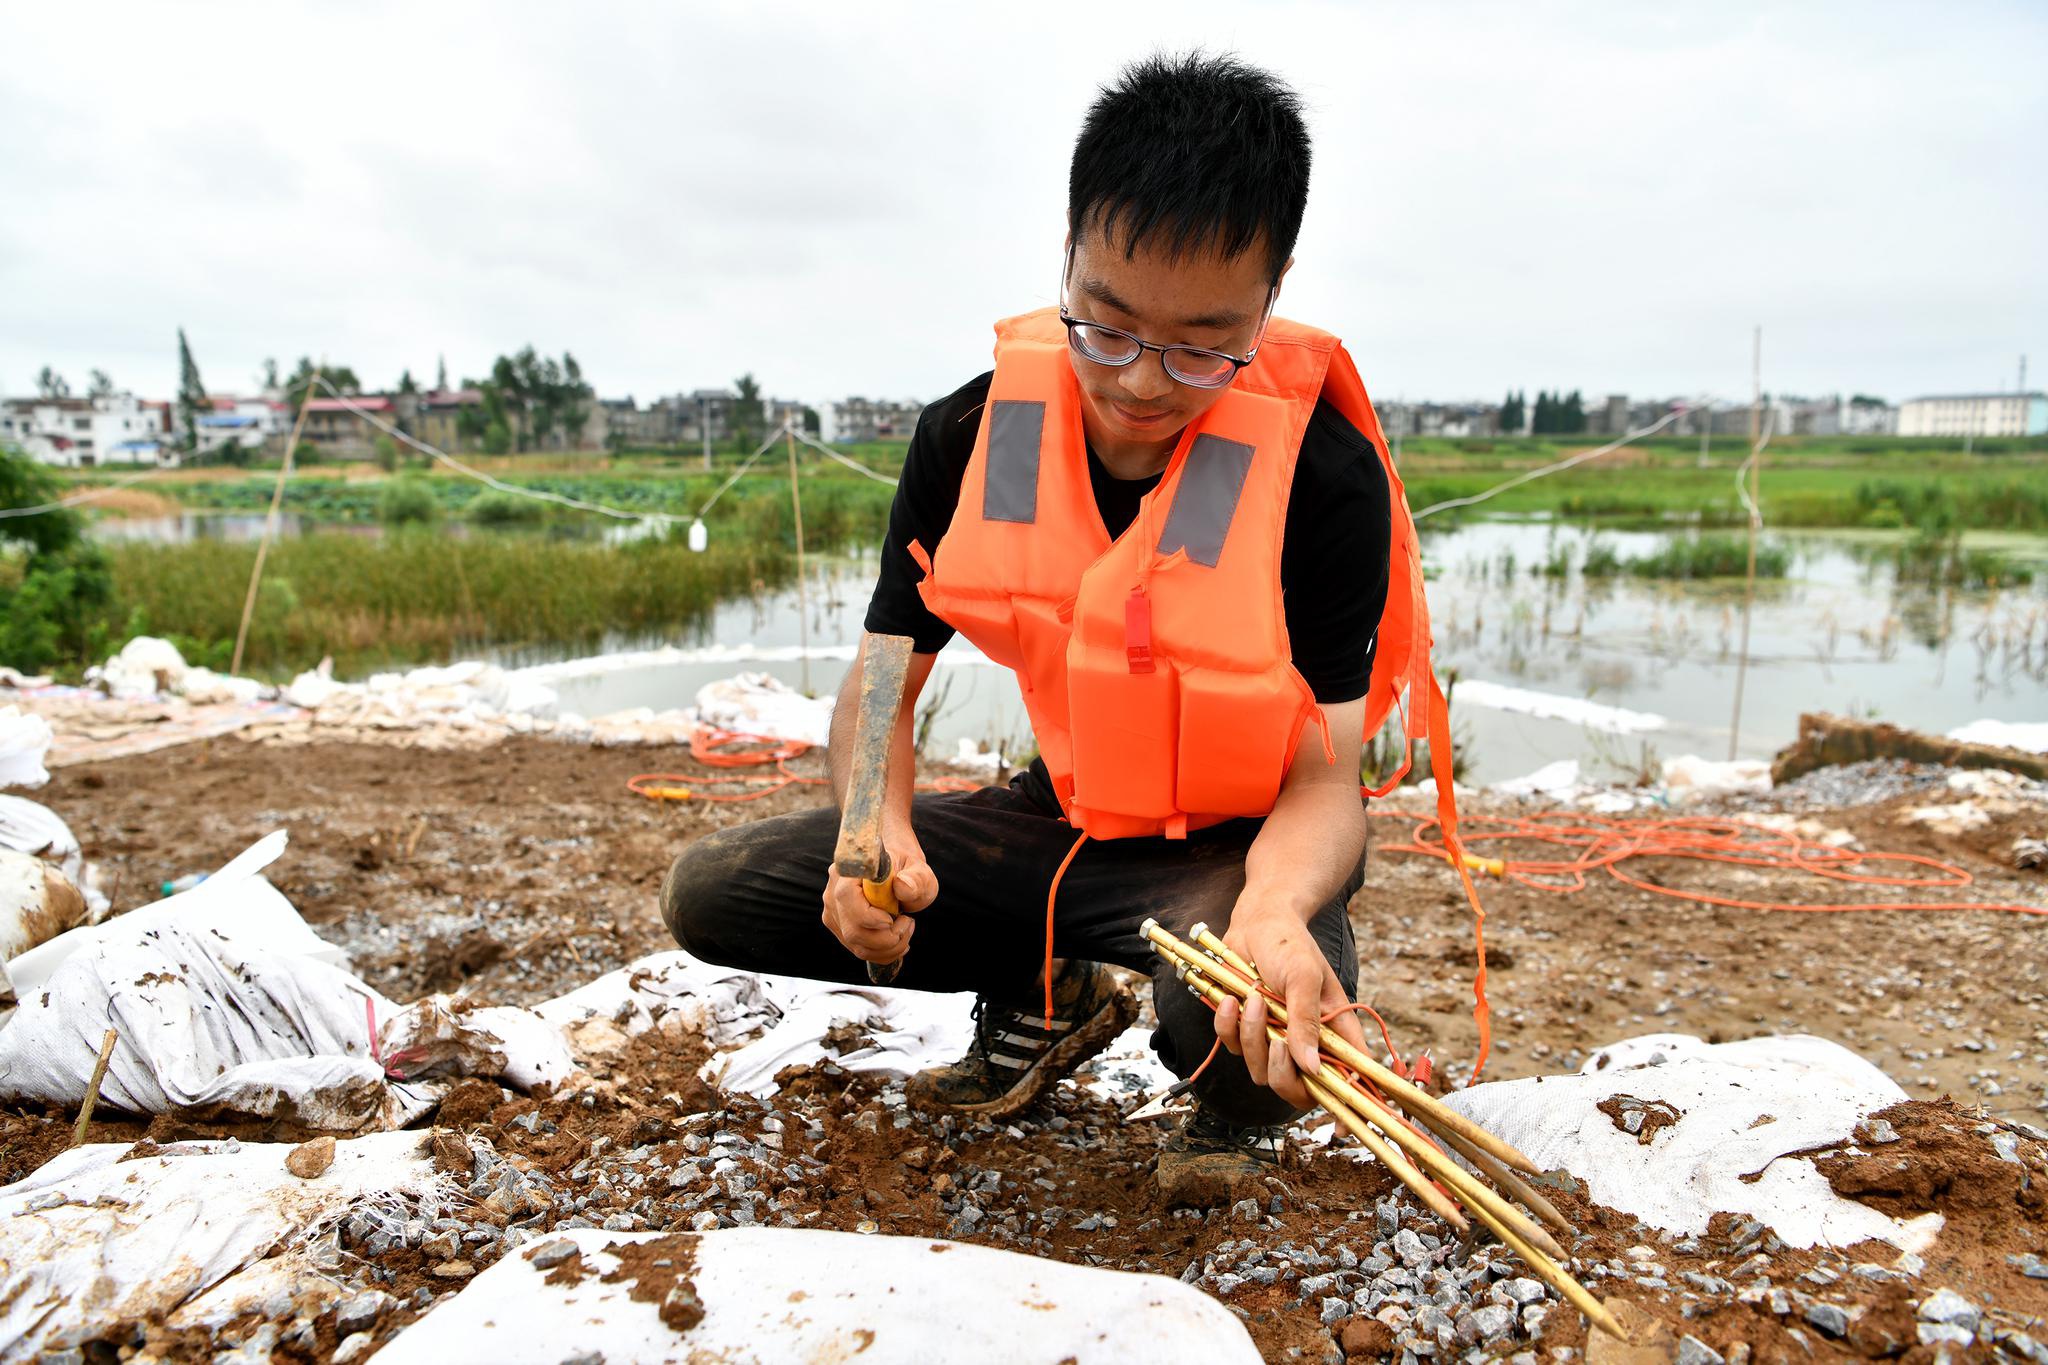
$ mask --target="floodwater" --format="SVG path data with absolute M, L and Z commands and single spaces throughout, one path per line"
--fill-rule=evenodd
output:
M 1607 547 L 1623 558 L 1652 552 L 1681 532 L 1595 530 L 1544 521 L 1482 521 L 1424 534 L 1424 550 L 1440 674 L 1459 676 L 1452 714 L 1471 781 L 1491 782 L 1523 775 L 1559 759 L 1577 759 L 1587 775 L 1621 777 L 1678 754 L 1728 758 L 1732 730 L 1738 757 L 1766 758 L 1793 740 L 1802 711 L 1827 710 L 1942 732 L 1982 717 L 2016 721 L 2048 717 L 2048 536 L 1970 539 L 2028 559 L 2038 583 L 2001 592 L 1934 589 L 1898 582 L 1889 555 L 1899 538 L 1885 533 L 1769 532 L 1792 559 L 1785 580 L 1761 582 L 1752 608 L 1740 723 L 1733 714 L 1742 638 L 1742 584 L 1586 578 L 1578 571 L 1589 547 Z M 553 680 L 564 709 L 592 715 L 629 708 L 688 706 L 699 686 L 742 669 L 758 669 L 815 694 L 836 690 L 860 633 L 875 561 L 858 556 L 812 564 L 803 614 L 793 590 L 726 602 L 701 629 L 670 638 L 614 640 L 606 652 L 670 648 L 668 657 L 617 668 L 602 660 Z M 1013 680 L 956 640 L 919 703 L 929 718 L 929 754 L 950 756 L 961 741 L 1029 753 L 1028 726 Z M 561 664 L 560 650 L 500 653 L 507 665 Z M 1573 567 L 1559 577 L 1541 571 L 1559 556 Z

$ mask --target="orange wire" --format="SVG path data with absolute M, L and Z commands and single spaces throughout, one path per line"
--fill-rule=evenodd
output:
M 1066 872 L 1088 837 L 1087 831 L 1082 831 L 1059 866 L 1048 890 L 1045 921 L 1045 953 L 1042 973 L 1044 1010 L 1043 1021 L 1045 1029 L 1050 1033 L 1052 1026 L 1052 980 L 1051 969 L 1054 952 L 1054 917 L 1057 892 Z
M 706 727 L 694 731 L 690 740 L 691 760 L 710 768 L 731 769 L 774 765 L 775 776 L 650 773 L 632 776 L 625 785 L 633 793 L 654 800 L 697 800 L 715 803 L 733 803 L 757 800 L 796 785 L 827 785 L 827 779 L 791 772 L 786 763 L 809 752 L 814 746 L 803 739 L 784 739 Z M 963 777 L 948 777 L 915 785 L 918 791 L 974 791 L 981 785 Z M 737 743 L 769 747 L 733 751 Z M 743 790 L 732 793 L 705 788 L 736 787 Z
M 1882 851 L 1855 852 L 1740 820 L 1708 817 L 1614 818 L 1569 811 L 1550 811 L 1531 816 L 1468 820 L 1459 840 L 1464 845 L 1528 843 L 1561 849 L 1573 857 L 1502 859 L 1502 876 L 1534 889 L 1574 895 L 1589 885 L 1587 873 L 1601 873 L 1636 889 L 1694 903 L 1764 912 L 1831 913 L 1897 910 L 1923 912 L 1988 911 L 2048 916 L 2048 905 L 1988 901 L 1912 900 L 1857 900 L 1823 903 L 1754 900 L 1664 885 L 1623 866 L 1637 859 L 1688 859 L 1804 874 L 1852 886 L 1954 891 L 1974 885 L 1974 876 L 1960 866 L 1924 855 Z M 1448 859 L 1451 855 L 1442 840 L 1428 837 L 1438 824 L 1434 816 L 1375 810 L 1372 816 L 1412 822 L 1412 842 L 1384 846 L 1382 851 Z M 1923 875 L 1899 875 L 1874 869 L 1884 866 L 1924 869 Z

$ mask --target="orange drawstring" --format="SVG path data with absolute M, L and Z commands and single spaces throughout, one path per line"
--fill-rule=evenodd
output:
M 1059 866 L 1049 887 L 1046 905 L 1044 963 L 1042 972 L 1044 1012 L 1043 1017 L 1045 1029 L 1050 1032 L 1052 1028 L 1053 1009 L 1051 968 L 1054 956 L 1054 917 L 1057 892 L 1067 870 L 1089 836 L 1084 829 L 1080 834 Z

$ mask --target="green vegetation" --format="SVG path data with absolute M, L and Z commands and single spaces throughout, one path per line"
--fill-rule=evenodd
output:
M 100 650 L 119 623 L 102 618 L 112 593 L 102 549 L 84 538 L 82 515 L 68 508 L 0 522 L 0 661 L 26 671 L 36 671 L 71 658 L 82 658 Z M 66 489 L 50 472 L 19 453 L 0 446 L 0 508 L 35 507 L 60 498 Z
M 735 538 L 694 555 L 679 538 L 615 546 L 535 537 L 451 537 L 412 526 L 375 540 L 338 533 L 285 538 L 271 548 L 244 667 L 255 675 L 282 678 L 331 654 L 344 675 L 381 665 L 451 658 L 478 648 L 548 642 L 596 648 L 607 635 L 671 629 L 701 622 L 722 598 L 786 580 L 792 562 L 778 544 Z M 250 543 L 202 540 L 179 544 L 124 543 L 108 547 L 114 595 L 93 619 L 103 640 L 129 630 L 167 636 L 195 663 L 225 668 L 233 643 L 256 547 Z M 93 655 L 72 651 L 64 661 L 79 666 Z
M 538 500 L 498 490 L 486 490 L 469 501 L 463 509 L 463 515 L 473 523 L 486 526 L 532 525 L 547 521 L 549 514 L 549 506 Z
M 1728 536 L 1672 537 L 1662 548 L 1648 555 L 1630 557 L 1625 564 L 1626 572 L 1635 577 L 1684 580 L 1746 576 L 1748 559 L 1748 539 Z M 1784 578 L 1790 563 L 1790 555 L 1784 547 L 1766 541 L 1758 544 L 1756 556 L 1756 574 L 1763 578 Z
M 1765 524 L 1776 527 L 1836 528 L 1914 525 L 1913 509 L 1935 499 L 1953 507 L 1957 525 L 1971 529 L 2048 530 L 2048 439 L 1986 440 L 1967 455 L 1950 440 L 1928 438 L 1788 438 L 1767 451 L 1760 480 Z M 1569 519 L 1648 524 L 1681 521 L 1707 527 L 1735 527 L 1748 521 L 1734 484 L 1743 442 L 1717 441 L 1709 468 L 1699 468 L 1697 439 L 1651 439 L 1609 456 L 1508 490 L 1473 508 L 1436 514 L 1440 517 L 1546 513 Z M 1411 509 L 1471 496 L 1591 445 L 1591 441 L 1414 439 L 1403 443 L 1401 470 Z
M 403 477 L 385 483 L 380 494 L 378 509 L 378 520 L 393 526 L 430 523 L 439 518 L 441 509 L 432 489 L 417 477 Z

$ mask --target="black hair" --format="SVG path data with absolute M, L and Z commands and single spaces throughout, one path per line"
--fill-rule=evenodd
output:
M 1075 145 L 1069 175 L 1068 223 L 1074 235 L 1098 224 L 1113 244 L 1120 239 L 1129 257 L 1146 241 L 1164 246 L 1170 258 L 1212 248 L 1231 258 L 1263 243 L 1275 283 L 1294 249 L 1306 202 L 1312 149 L 1297 94 L 1276 76 L 1231 57 L 1157 54 L 1127 66 L 1091 105 Z

